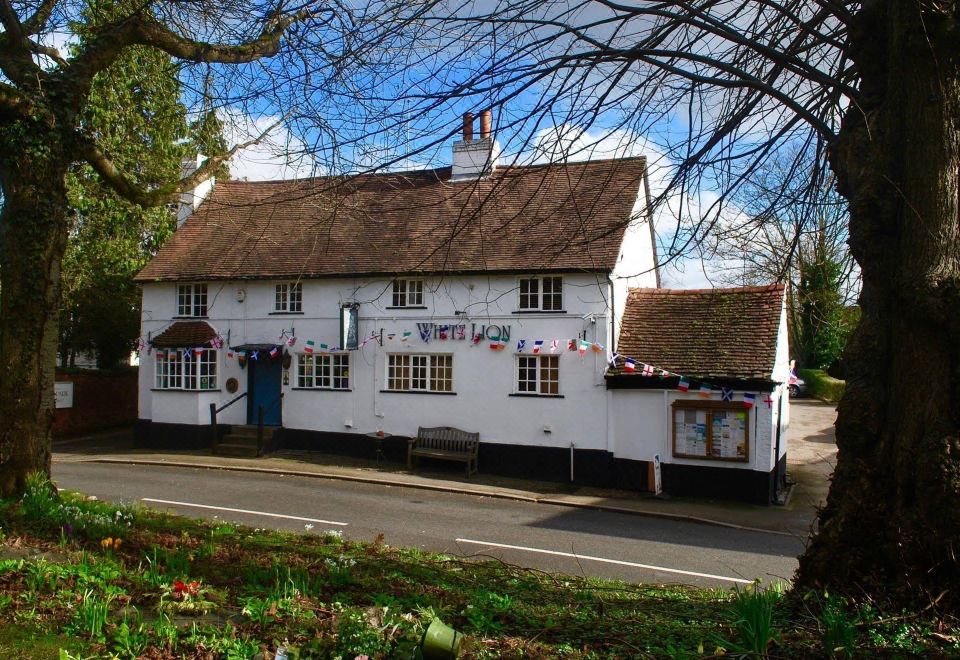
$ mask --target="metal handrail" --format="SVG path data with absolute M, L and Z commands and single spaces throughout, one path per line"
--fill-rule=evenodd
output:
M 275 405 L 281 401 L 285 393 L 281 393 L 279 397 L 272 401 L 266 408 L 262 405 L 258 405 L 258 417 L 257 440 L 257 456 L 262 456 L 263 446 L 264 416 L 265 412 L 272 409 Z
M 215 403 L 210 403 L 211 429 L 212 436 L 211 449 L 212 453 L 215 453 L 218 440 L 218 435 L 217 414 L 247 396 L 248 392 L 244 392 L 222 406 L 218 408 Z

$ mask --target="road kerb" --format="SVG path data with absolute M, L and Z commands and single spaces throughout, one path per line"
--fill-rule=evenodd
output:
M 805 538 L 793 532 L 748 526 L 692 515 L 616 506 L 592 502 L 580 502 L 549 496 L 528 496 L 491 489 L 474 489 L 417 482 L 410 482 L 379 477 L 370 477 L 330 472 L 313 472 L 288 469 L 201 463 L 182 461 L 162 461 L 145 459 L 111 458 L 85 458 L 76 462 L 160 466 L 285 475 L 321 479 L 330 479 L 396 487 L 403 487 L 481 497 L 486 497 L 573 508 L 584 509 L 690 522 L 758 533 L 769 534 L 798 538 Z

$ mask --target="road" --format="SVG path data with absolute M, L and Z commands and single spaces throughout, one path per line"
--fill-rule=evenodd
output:
M 141 501 L 147 506 L 196 517 L 217 518 L 258 527 L 293 531 L 337 529 L 351 540 L 371 540 L 382 533 L 387 544 L 455 554 L 493 556 L 515 564 L 561 573 L 622 579 L 630 582 L 685 583 L 708 587 L 727 587 L 757 579 L 766 581 L 791 578 L 803 543 L 793 537 L 687 522 L 526 502 L 335 480 L 187 468 L 74 462 L 53 464 L 53 477 L 59 486 L 113 501 Z

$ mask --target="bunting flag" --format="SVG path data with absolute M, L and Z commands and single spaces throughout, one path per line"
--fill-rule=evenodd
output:
M 544 342 L 543 340 L 535 340 L 534 343 L 532 350 L 533 355 L 534 354 L 539 354 L 541 350 L 542 346 Z
M 584 340 L 580 340 L 578 346 L 578 353 L 581 358 L 585 356 L 587 348 L 590 344 Z
M 618 353 L 613 352 L 608 355 L 608 362 L 612 368 L 616 368 L 616 362 L 619 356 Z
M 252 360 L 258 360 L 259 356 L 259 350 L 255 350 L 250 353 L 249 358 Z
M 278 346 L 274 346 L 269 352 L 269 356 L 272 358 L 276 358 L 279 354 L 280 350 Z
M 445 325 L 441 325 L 439 328 L 439 340 L 447 340 L 448 338 L 449 326 Z
M 390 341 L 394 341 L 396 335 L 394 334 L 396 333 L 388 333 L 387 336 L 387 340 Z
M 595 342 L 591 344 L 591 349 L 592 349 L 594 353 L 598 353 L 598 354 L 603 352 L 604 348 L 600 343 Z
M 526 341 L 525 339 L 521 339 L 517 341 L 516 351 L 517 353 L 521 353 L 525 350 Z
M 191 348 L 185 348 L 183 354 L 184 358 L 187 358 L 192 357 L 192 352 L 193 352 Z
M 408 343 L 409 340 L 412 335 L 412 331 L 406 331 L 402 333 L 401 342 L 402 343 Z
M 473 339 L 473 343 L 474 345 L 478 345 L 483 341 L 484 337 L 482 334 L 478 333 L 474 335 Z
M 505 349 L 506 343 L 503 339 L 494 339 L 490 341 L 490 346 L 489 346 L 491 350 L 501 350 Z
M 558 352 L 560 348 L 558 339 L 553 339 L 552 341 L 551 339 L 550 349 L 550 353 L 556 353 Z
M 773 399 L 772 398 L 770 394 L 768 394 L 764 400 L 764 401 L 767 405 L 768 408 L 772 408 Z
M 141 350 L 146 347 L 146 343 L 144 342 L 142 338 L 139 338 L 137 344 L 137 351 Z
M 157 359 L 165 359 L 166 357 L 166 351 L 162 349 L 157 349 L 156 356 Z
M 199 355 L 203 353 L 205 349 L 202 347 L 196 347 L 192 349 L 194 354 Z
M 662 378 L 666 378 L 670 376 L 670 372 L 664 369 L 660 369 L 659 372 L 659 377 Z
M 677 389 L 682 392 L 688 392 L 690 385 L 689 381 L 687 381 L 686 377 L 681 376 L 677 386 Z
M 624 360 L 623 368 L 625 372 L 631 373 L 636 370 L 636 363 L 628 358 Z
M 567 347 L 568 351 L 576 351 L 577 349 L 578 344 L 578 340 L 574 339 L 569 339 L 568 342 Z
M 652 377 L 655 372 L 655 368 L 651 365 L 647 364 L 643 364 L 642 371 L 642 375 L 646 377 Z
M 227 358 L 230 359 L 234 359 L 234 353 L 232 350 L 228 350 L 226 354 Z
M 711 398 L 712 390 L 711 386 L 706 383 L 701 383 L 698 394 L 702 398 L 707 398 L 707 399 Z
M 297 338 L 298 337 L 292 336 L 286 341 L 286 345 L 292 347 L 296 344 Z
M 733 400 L 733 392 L 732 388 L 721 387 L 721 401 L 732 402 Z
M 238 358 L 242 359 L 246 359 L 247 357 L 247 352 L 242 350 L 238 352 Z
M 306 354 L 312 354 L 314 351 L 314 340 L 306 340 L 303 349 Z
M 330 348 L 328 344 L 322 343 L 318 347 L 320 354 L 326 354 L 330 352 Z
M 223 337 L 217 336 L 210 340 L 211 346 L 216 349 L 222 348 L 223 344 Z
M 744 405 L 748 408 L 752 408 L 755 404 L 755 395 L 752 393 L 743 393 L 743 401 Z

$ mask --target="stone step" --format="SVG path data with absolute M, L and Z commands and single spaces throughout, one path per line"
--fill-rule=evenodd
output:
M 250 446 L 246 444 L 235 444 L 228 442 L 221 442 L 217 444 L 214 454 L 222 456 L 254 458 L 258 455 L 256 445 Z
M 222 443 L 236 445 L 257 447 L 257 440 L 256 436 L 238 435 L 231 433 L 230 434 L 224 435 L 220 441 Z M 270 436 L 265 431 L 264 438 L 265 442 Z
M 258 427 L 255 425 L 232 425 L 231 430 L 231 435 L 239 436 L 256 437 Z M 265 436 L 271 430 L 265 427 L 264 432 Z

